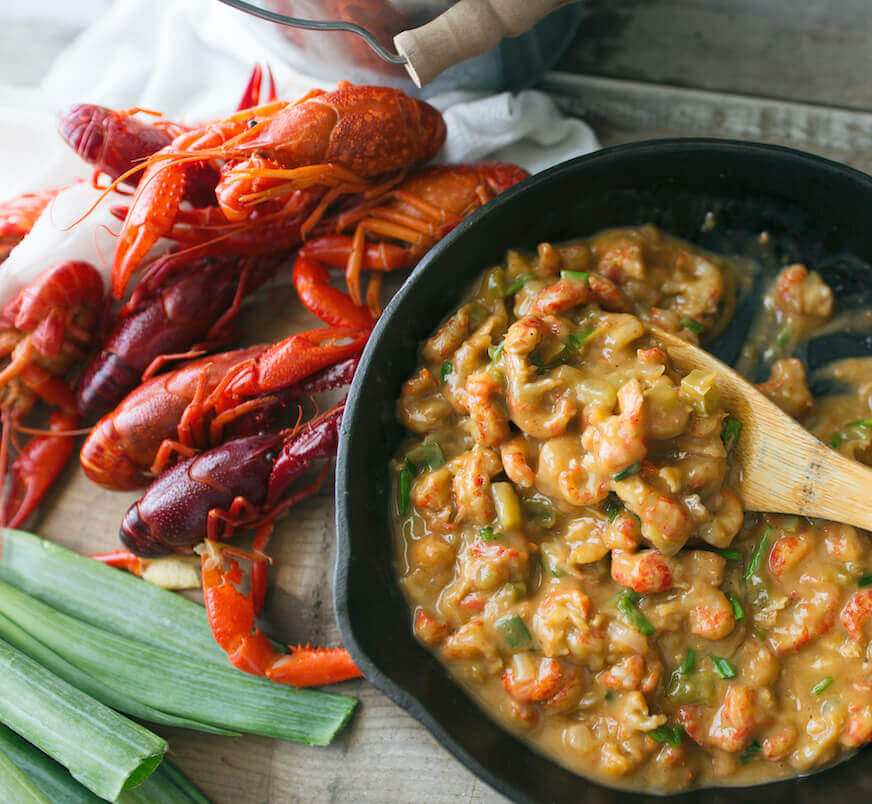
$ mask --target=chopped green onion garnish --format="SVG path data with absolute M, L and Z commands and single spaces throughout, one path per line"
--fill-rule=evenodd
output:
M 681 746 L 683 739 L 684 729 L 679 725 L 670 726 L 664 725 L 647 732 L 648 736 L 657 743 L 667 743 L 671 746 L 676 748 Z
M 854 421 L 847 424 L 846 427 L 855 427 L 872 428 L 872 418 Z
M 513 295 L 525 285 L 527 281 L 533 278 L 533 274 L 525 274 L 510 285 L 505 291 L 503 295 L 506 297 Z
M 722 657 L 718 657 L 714 655 L 710 655 L 710 658 L 719 676 L 723 679 L 733 679 L 736 675 L 736 671 L 732 664 L 727 659 Z
M 503 636 L 510 649 L 516 649 L 525 645 L 532 639 L 531 635 L 524 622 L 516 613 L 496 621 L 496 626 Z
M 571 333 L 564 338 L 564 347 L 554 360 L 543 366 L 540 358 L 538 363 L 531 360 L 536 366 L 542 366 L 547 371 L 565 363 L 578 348 L 582 345 L 596 332 L 596 328 L 588 328 L 575 333 Z M 534 353 L 538 357 L 538 353 Z
M 529 360 L 531 364 L 537 367 L 543 367 L 542 357 L 538 351 L 533 351 L 529 356 Z
M 813 686 L 811 691 L 816 695 L 820 695 L 834 683 L 833 677 L 827 676 L 819 681 Z
M 756 573 L 758 569 L 764 554 L 767 550 L 769 541 L 773 532 L 773 528 L 767 525 L 761 538 L 754 550 L 747 568 L 743 576 L 747 580 Z
M 606 502 L 606 511 L 610 524 L 623 512 L 624 507 L 621 501 L 609 496 Z
M 741 551 L 734 549 L 727 549 L 717 550 L 718 554 L 728 561 L 738 561 L 743 559 L 743 555 Z
M 487 542 L 497 539 L 502 537 L 502 534 L 494 531 L 493 527 L 489 526 L 484 526 L 479 531 L 479 536 L 482 541 Z
M 635 601 L 639 597 L 629 592 L 625 592 L 619 595 L 617 602 L 617 607 L 622 614 L 626 617 L 634 628 L 644 635 L 651 635 L 655 633 L 655 629 L 639 610 L 636 605 Z
M 872 584 L 872 575 L 863 575 L 858 580 L 858 586 L 863 587 Z
M 692 672 L 695 666 L 696 658 L 696 651 L 689 648 L 679 668 L 679 674 L 686 675 Z
M 760 754 L 761 750 L 761 745 L 756 739 L 750 744 L 748 745 L 739 758 L 740 763 L 743 765 L 747 764 Z
M 642 468 L 642 463 L 637 461 L 623 469 L 613 475 L 614 481 L 619 481 L 636 474 L 640 472 Z
M 742 621 L 745 617 L 745 613 L 739 600 L 731 592 L 727 597 L 732 606 L 734 613 L 735 621 L 738 622 Z
M 614 694 L 612 690 L 607 690 L 604 696 L 605 701 L 610 701 L 614 699 Z
M 783 328 L 776 336 L 776 340 L 777 344 L 783 346 L 789 342 L 791 335 L 789 328 Z
M 728 417 L 724 422 L 722 430 L 722 440 L 728 453 L 734 447 L 740 435 L 742 427 L 742 422 L 738 419 L 734 417 Z
M 844 439 L 844 437 L 841 432 L 836 432 L 832 437 L 830 443 L 833 448 L 836 449 L 839 447 Z
M 563 361 L 570 356 L 584 341 L 583 337 L 578 333 L 569 333 L 564 340 L 564 349 L 560 356 Z
M 444 465 L 446 461 L 444 454 L 439 443 L 434 441 L 423 443 L 413 448 L 406 454 L 405 459 L 408 468 L 410 468 L 416 473 L 426 468 L 430 471 L 437 469 Z
M 445 384 L 448 376 L 453 373 L 454 369 L 453 364 L 449 361 L 443 361 L 441 368 L 441 381 L 443 385 Z
M 410 495 L 414 472 L 407 464 L 399 473 L 398 480 L 398 507 L 401 516 L 408 516 L 410 505 Z
M 568 270 L 561 270 L 560 275 L 562 279 L 572 279 L 584 282 L 588 282 L 589 278 L 588 272 Z
M 679 322 L 682 327 L 698 335 L 702 333 L 705 328 L 703 324 L 696 320 L 690 317 L 682 317 Z
M 489 357 L 493 362 L 497 362 L 499 360 L 504 348 L 504 340 L 499 344 L 488 347 L 488 353 Z

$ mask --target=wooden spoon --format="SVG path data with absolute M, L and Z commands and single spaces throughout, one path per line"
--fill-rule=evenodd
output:
M 872 530 L 872 469 L 845 457 L 822 443 L 728 366 L 703 350 L 688 343 L 675 335 L 654 327 L 652 332 L 665 348 L 673 366 L 683 374 L 695 369 L 717 373 L 717 384 L 723 407 L 742 422 L 741 433 L 731 454 L 739 468 L 739 490 L 745 510 L 819 517 Z

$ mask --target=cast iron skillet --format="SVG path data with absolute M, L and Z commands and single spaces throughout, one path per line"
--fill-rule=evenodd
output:
M 502 194 L 459 226 L 429 253 L 385 310 L 369 342 L 351 388 L 342 428 L 336 476 L 338 543 L 334 594 L 342 640 L 369 681 L 423 723 L 443 746 L 498 791 L 518 801 L 640 802 L 656 798 L 610 789 L 585 780 L 537 754 L 493 723 L 449 677 L 430 653 L 413 640 L 408 609 L 394 578 L 388 519 L 388 464 L 402 436 L 394 411 L 403 381 L 413 372 L 419 345 L 457 304 L 469 282 L 485 268 L 501 261 L 506 249 L 588 235 L 608 226 L 654 223 L 669 232 L 717 251 L 753 250 L 762 229 L 772 235 L 768 249 L 776 263 L 804 259 L 833 284 L 840 305 L 850 304 L 872 287 L 872 219 L 872 178 L 841 165 L 785 148 L 726 141 L 686 139 L 648 142 L 612 148 L 564 163 Z M 865 752 L 848 762 L 806 778 L 741 789 L 725 788 L 690 792 L 673 798 L 682 802 L 775 802 L 855 800 L 872 789 L 872 752 Z M 759 280 L 741 304 L 733 323 L 711 348 L 725 360 L 735 359 L 759 291 Z M 852 339 L 814 344 L 804 356 L 820 363 L 848 353 L 870 353 L 869 344 Z M 718 225 L 710 232 L 701 229 L 707 211 L 714 211 Z

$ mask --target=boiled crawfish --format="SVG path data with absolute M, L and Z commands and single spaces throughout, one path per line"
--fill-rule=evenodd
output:
M 361 269 L 382 272 L 412 266 L 437 242 L 467 216 L 496 196 L 529 176 L 522 168 L 506 163 L 486 162 L 478 164 L 455 164 L 425 167 L 410 173 L 402 182 L 380 194 L 366 194 L 349 208 L 321 220 L 315 237 L 309 238 L 299 251 L 302 256 L 316 259 L 336 268 L 345 268 L 348 289 L 355 304 L 361 304 L 359 278 Z M 378 315 L 379 280 L 370 283 L 367 299 L 371 311 Z
M 110 411 L 153 370 L 166 361 L 167 357 L 222 346 L 231 340 L 236 333 L 236 323 L 242 300 L 276 273 L 284 261 L 281 255 L 246 258 L 232 257 L 199 259 L 190 254 L 169 254 L 156 260 L 104 340 L 102 350 L 88 367 L 77 386 L 76 397 L 79 412 L 90 422 Z
M 183 125 L 159 117 L 150 123 L 136 116 L 140 113 L 157 116 L 155 112 L 138 108 L 119 110 L 92 104 L 74 104 L 60 113 L 57 125 L 59 134 L 82 159 L 95 167 L 94 184 L 101 173 L 131 187 L 136 187 L 142 174 L 135 169 L 141 162 L 172 143 L 174 138 L 188 129 Z M 196 208 L 216 204 L 215 190 L 219 177 L 216 167 L 206 161 L 190 167 L 188 171 L 184 197 Z M 256 65 L 242 95 L 237 111 L 275 100 L 275 87 L 271 71 L 267 83 L 263 86 L 263 72 L 260 65 Z
M 9 253 L 30 231 L 38 218 L 47 206 L 60 190 L 60 188 L 40 192 L 23 194 L 0 204 L 0 264 L 7 257 Z
M 144 485 L 164 468 L 173 452 L 188 455 L 219 443 L 224 438 L 242 434 L 241 428 L 258 426 L 262 429 L 275 429 L 281 409 L 298 397 L 348 384 L 374 321 L 365 308 L 355 306 L 344 292 L 329 286 L 326 268 L 315 261 L 298 258 L 293 269 L 294 284 L 306 308 L 332 326 L 293 335 L 273 345 L 262 345 L 199 359 L 171 372 L 151 378 L 130 393 L 115 410 L 100 419 L 82 448 L 81 463 L 87 475 L 96 483 L 110 488 L 129 489 Z
M 445 138 L 445 124 L 436 109 L 397 90 L 383 87 L 363 87 L 342 83 L 334 93 L 313 90 L 297 103 L 274 102 L 237 113 L 228 118 L 181 134 L 168 146 L 150 157 L 123 225 L 113 267 L 112 293 L 120 299 L 131 275 L 139 268 L 142 258 L 160 237 L 171 234 L 178 217 L 191 165 L 212 159 L 224 160 L 215 193 L 225 224 L 239 223 L 238 229 L 246 228 L 253 212 L 266 201 L 269 214 L 260 217 L 272 220 L 301 215 L 326 194 L 334 201 L 341 194 L 360 192 L 373 185 L 375 177 L 430 160 L 440 148 Z M 213 226 L 219 223 L 217 215 L 213 215 Z M 303 197 L 295 194 L 312 190 Z
M 172 466 L 153 482 L 141 499 L 130 508 L 122 521 L 120 538 L 134 555 L 117 552 L 106 558 L 111 563 L 133 569 L 133 555 L 155 556 L 173 552 L 189 552 L 200 542 L 205 604 L 214 636 L 237 668 L 297 687 L 332 683 L 361 675 L 345 650 L 315 650 L 299 647 L 288 654 L 279 653 L 253 623 L 265 597 L 267 557 L 263 553 L 276 520 L 294 504 L 318 491 L 337 447 L 344 402 L 299 428 L 233 440 Z M 247 598 L 237 588 L 243 577 L 234 557 L 247 554 L 217 541 L 226 539 L 239 527 L 255 528 L 254 553 L 246 555 L 251 561 L 251 595 Z M 292 491 L 292 484 L 318 459 L 329 459 L 313 483 Z
M 57 409 L 49 419 L 52 431 L 68 431 L 76 427 L 79 419 L 74 398 L 65 378 L 71 367 L 94 347 L 103 303 L 103 282 L 95 268 L 86 262 L 64 262 L 48 270 L 22 290 L 3 312 L 3 327 L 0 331 L 0 353 L 8 358 L 0 373 L 0 407 L 3 413 L 3 453 L 5 457 L 13 426 L 17 427 L 40 399 Z M 11 485 L 3 506 L 2 517 L 5 524 L 15 528 L 25 521 L 62 469 L 72 452 L 74 441 L 67 435 L 39 435 L 28 442 L 12 465 Z

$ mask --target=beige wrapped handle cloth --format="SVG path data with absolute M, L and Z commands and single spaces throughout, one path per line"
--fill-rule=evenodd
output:
M 520 35 L 531 29 L 540 19 L 560 7 L 570 4 L 576 0 L 460 0 L 441 15 L 425 25 L 399 33 L 393 40 L 399 54 L 406 58 L 406 69 L 418 88 L 428 83 L 449 67 L 460 62 L 485 53 L 497 46 L 502 38 Z

